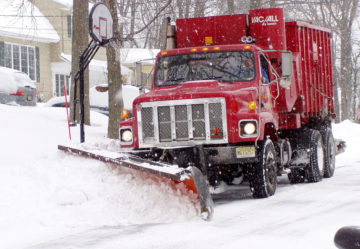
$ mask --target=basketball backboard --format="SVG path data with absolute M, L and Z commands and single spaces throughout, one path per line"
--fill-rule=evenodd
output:
M 108 42 L 109 39 L 113 38 L 113 20 L 111 14 L 109 10 L 105 5 L 105 4 L 98 2 L 93 7 L 90 12 L 89 21 L 89 28 L 91 37 L 96 41 L 103 45 Z

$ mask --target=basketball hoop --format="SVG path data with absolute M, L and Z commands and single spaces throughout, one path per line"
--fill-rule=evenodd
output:
M 97 2 L 93 7 L 90 12 L 89 20 L 89 24 L 90 36 L 97 42 L 101 44 L 99 45 L 105 45 L 112 37 L 113 39 L 113 20 L 110 12 L 106 5 L 100 2 Z

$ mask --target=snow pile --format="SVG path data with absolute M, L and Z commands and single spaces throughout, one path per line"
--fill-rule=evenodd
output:
M 170 222 L 191 219 L 196 217 L 196 211 L 191 198 L 181 196 L 180 192 L 173 190 L 167 184 L 159 183 L 131 170 L 113 168 L 99 161 L 73 156 L 57 150 L 57 145 L 68 141 L 68 132 L 66 124 L 66 112 L 64 108 L 37 107 L 16 107 L 4 105 L 0 105 L 0 111 L 2 118 L 0 124 L 1 136 L 0 149 L 1 153 L 0 176 L 0 229 L 2 236 L 0 243 L 0 248 L 23 248 L 40 240 L 45 236 L 49 238 L 65 235 L 71 232 L 105 226 L 123 226 L 131 224 L 158 222 Z M 118 148 L 119 143 L 106 138 L 107 124 L 107 117 L 92 111 L 91 116 L 92 127 L 85 127 L 86 135 L 86 142 L 94 144 L 101 144 Z M 74 142 L 79 139 L 79 127 L 71 129 Z
M 181 190 L 175 190 L 165 182 L 159 182 L 133 170 L 113 167 L 99 161 L 70 155 L 57 150 L 57 145 L 69 143 L 65 109 L 42 106 L 32 107 L 0 105 L 1 120 L 0 125 L 0 230 L 1 234 L 0 247 L 13 249 L 34 248 L 58 249 L 63 248 L 115 249 L 120 248 L 133 249 L 164 248 L 204 248 L 215 249 L 224 248 L 235 249 L 242 245 L 249 249 L 273 249 L 334 248 L 333 236 L 340 227 L 347 225 L 359 225 L 360 161 L 359 147 L 360 125 L 347 121 L 334 126 L 334 137 L 344 139 L 347 144 L 346 152 L 337 157 L 337 167 L 334 177 L 315 184 L 305 184 L 290 185 L 285 177 L 280 178 L 277 193 L 268 199 L 252 200 L 248 185 L 230 188 L 228 192 L 214 195 L 215 205 L 215 213 L 212 221 L 204 222 L 198 217 L 196 208 L 193 204 L 193 196 L 183 196 Z M 106 138 L 108 117 L 91 111 L 91 127 L 85 126 L 86 143 L 112 151 L 119 150 L 119 141 Z M 79 127 L 71 128 L 73 141 L 78 144 L 79 136 Z
M 50 23 L 44 16 L 37 7 L 32 4 L 29 0 L 2 0 L 0 3 L 0 7 L 3 15 L 0 16 L 0 35 L 15 38 L 41 42 L 48 43 L 55 43 L 60 41 L 60 38 L 53 26 Z

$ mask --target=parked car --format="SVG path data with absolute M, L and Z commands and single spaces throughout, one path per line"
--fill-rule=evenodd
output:
M 107 116 L 109 115 L 108 102 L 108 93 L 106 92 L 100 92 L 95 89 L 95 87 L 91 87 L 93 88 L 90 88 L 90 110 L 98 112 L 103 114 Z M 44 105 L 46 106 L 51 107 L 65 107 L 65 99 L 64 95 L 59 97 L 54 97 L 47 101 L 48 102 Z M 69 102 L 68 104 L 70 109 L 70 96 L 68 96 L 68 100 Z
M 109 116 L 108 99 L 108 88 L 107 84 L 101 84 L 103 85 L 98 85 L 90 88 L 89 92 L 90 94 L 90 109 L 101 113 L 105 115 Z M 123 104 L 124 104 L 123 108 L 129 110 L 132 114 L 132 104 L 134 100 L 139 94 L 139 90 L 137 87 L 129 85 L 123 85 L 122 90 Z M 65 107 L 65 97 L 63 96 L 61 97 L 53 97 L 47 102 L 45 106 L 54 107 Z M 68 101 L 70 101 L 70 97 L 68 95 Z M 70 102 L 69 105 L 70 107 Z
M 33 81 L 29 77 L 28 75 L 22 72 L 8 68 L 4 67 L 0 67 L 0 104 L 10 104 L 21 105 L 32 106 L 36 105 L 37 100 L 36 91 L 36 87 Z

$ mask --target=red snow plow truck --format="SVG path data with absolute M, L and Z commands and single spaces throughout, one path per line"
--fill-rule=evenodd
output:
M 250 10 L 249 14 L 180 19 L 176 20 L 176 27 L 169 24 L 167 30 L 167 48 L 157 55 L 152 88 L 149 92 L 138 97 L 133 104 L 133 117 L 124 119 L 120 126 L 121 148 L 132 148 L 142 157 L 157 161 L 163 161 L 176 164 L 183 169 L 194 164 L 207 179 L 210 185 L 215 186 L 222 181 L 232 183 L 235 178 L 243 177 L 249 181 L 253 196 L 257 198 L 272 196 L 276 190 L 278 175 L 287 174 L 291 183 L 322 181 L 322 177 L 330 177 L 334 175 L 336 147 L 331 128 L 332 120 L 335 116 L 334 111 L 331 42 L 332 33 L 329 29 L 298 21 L 285 22 L 283 9 L 266 9 Z
M 208 186 L 216 187 L 222 182 L 232 184 L 237 180 L 248 182 L 253 196 L 258 199 L 275 195 L 278 177 L 287 173 L 290 183 L 315 182 L 333 176 L 335 168 L 335 155 L 338 149 L 332 133 L 331 123 L 335 117 L 334 106 L 331 42 L 332 33 L 329 29 L 298 21 L 285 22 L 283 9 L 272 8 L 252 10 L 247 14 L 179 19 L 172 26 L 169 19 L 166 28 L 166 48 L 157 55 L 151 90 L 137 97 L 133 103 L 132 117 L 125 110 L 119 130 L 121 149 L 125 154 L 117 159 L 99 158 L 121 165 L 150 173 L 177 183 L 183 183 L 191 190 L 198 194 L 201 204 L 201 211 L 207 219 L 212 215 L 212 202 Z M 94 154 L 84 152 L 90 157 L 100 158 Z M 64 148 L 77 153 L 82 152 Z M 165 168 L 173 168 L 166 172 Z

